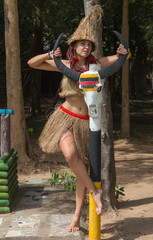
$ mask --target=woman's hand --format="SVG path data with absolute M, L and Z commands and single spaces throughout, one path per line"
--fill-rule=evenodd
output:
M 60 59 L 62 59 L 62 55 L 60 47 L 59 46 L 56 50 L 56 51 L 53 52 L 54 56 L 56 57 L 60 57 Z
M 117 49 L 117 55 L 119 56 L 121 54 L 126 55 L 128 52 L 121 43 Z
M 53 59 L 53 55 L 55 55 L 55 57 L 60 57 L 61 60 L 62 58 L 62 54 L 59 46 L 56 51 L 52 51 L 54 50 L 48 52 L 48 55 L 50 60 Z

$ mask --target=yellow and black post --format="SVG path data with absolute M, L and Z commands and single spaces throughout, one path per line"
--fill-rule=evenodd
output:
M 99 189 L 101 189 L 101 147 L 101 130 L 93 132 L 95 131 L 90 130 L 90 175 L 93 182 L 95 186 Z M 93 199 L 91 194 L 89 194 L 89 239 L 93 240 L 100 240 L 100 215 L 97 215 L 96 210 L 96 205 Z
M 82 90 L 84 97 L 86 103 L 88 107 L 90 119 L 89 125 L 90 127 L 89 132 L 90 130 L 90 148 L 89 146 L 90 151 L 89 155 L 90 161 L 90 176 L 96 188 L 100 189 L 101 187 L 101 115 L 102 93 L 102 85 L 101 80 L 98 73 L 98 68 L 100 68 L 100 66 L 96 64 L 93 64 L 89 66 L 89 71 L 82 74 L 81 75 L 79 81 L 80 82 L 79 86 Z M 89 194 L 89 239 L 92 240 L 100 240 L 100 215 L 97 215 L 96 210 L 96 205 L 93 199 L 91 194 Z

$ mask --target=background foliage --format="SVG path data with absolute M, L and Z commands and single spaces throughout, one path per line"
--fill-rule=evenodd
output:
M 26 87 L 30 80 L 29 72 L 31 71 L 27 65 L 28 59 L 38 53 L 47 51 L 53 47 L 55 41 L 61 32 L 65 32 L 65 40 L 72 34 L 80 21 L 81 18 L 84 17 L 84 6 L 82 0 L 55 0 L 20 0 L 18 2 L 19 14 L 20 36 L 22 70 L 23 86 Z M 131 97 L 137 97 L 142 98 L 146 92 L 146 75 L 150 76 L 152 72 L 153 50 L 153 2 L 149 0 L 131 0 L 129 4 L 129 23 L 130 39 L 129 44 L 132 54 L 132 58 L 130 61 L 130 67 Z M 102 0 L 101 3 L 104 10 L 103 23 L 103 45 L 104 55 L 110 55 L 115 53 L 118 43 L 113 31 L 114 30 L 121 32 L 122 14 L 122 0 L 115 1 L 109 0 Z M 4 31 L 4 23 L 3 0 L 0 0 L 0 50 L 1 54 L 0 59 L 0 72 L 5 68 L 5 54 Z M 116 103 L 120 102 L 121 77 L 121 73 L 115 74 L 115 84 L 111 82 L 111 91 L 116 97 Z M 64 56 L 67 48 L 67 43 L 62 43 L 62 50 Z M 37 41 L 33 40 L 37 37 Z

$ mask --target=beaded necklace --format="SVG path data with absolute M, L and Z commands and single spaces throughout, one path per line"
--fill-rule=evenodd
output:
M 77 69 L 76 67 L 75 71 L 82 73 L 88 71 L 88 66 L 86 65 L 85 69 Z

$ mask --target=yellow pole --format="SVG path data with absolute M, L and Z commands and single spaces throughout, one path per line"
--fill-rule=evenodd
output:
M 96 205 L 93 199 L 91 194 L 89 194 L 89 240 L 100 240 L 100 221 L 101 215 L 97 215 L 96 210 Z M 99 189 L 101 189 L 101 182 L 93 182 L 95 186 Z

